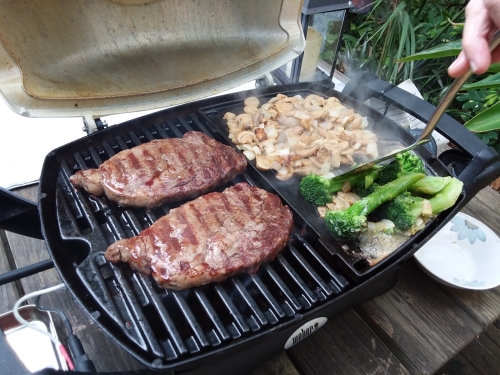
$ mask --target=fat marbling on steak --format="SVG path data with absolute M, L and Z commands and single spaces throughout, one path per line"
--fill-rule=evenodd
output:
M 155 140 L 120 152 L 104 162 L 96 169 L 80 170 L 70 177 L 70 181 L 77 188 L 82 188 L 91 194 L 98 196 L 104 194 L 111 200 L 123 206 L 140 207 L 157 207 L 164 203 L 188 199 L 211 190 L 217 186 L 228 182 L 244 171 L 247 165 L 245 157 L 229 146 L 224 145 L 200 132 L 191 131 L 184 134 L 183 138 L 174 138 Z
M 128 262 L 133 269 L 152 276 L 161 287 L 178 290 L 223 280 L 241 271 L 255 272 L 262 263 L 273 259 L 285 247 L 293 226 L 293 220 L 291 210 L 282 204 L 280 198 L 273 194 L 245 183 L 240 183 L 226 189 L 221 193 L 215 192 L 204 195 L 171 211 L 135 237 L 120 240 L 110 246 L 105 253 L 106 259 L 112 262 Z

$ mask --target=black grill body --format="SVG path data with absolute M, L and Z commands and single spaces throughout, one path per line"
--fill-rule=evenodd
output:
M 280 183 L 272 174 L 259 172 L 250 162 L 246 172 L 230 184 L 245 181 L 277 194 L 293 210 L 295 227 L 286 248 L 274 261 L 263 264 L 255 275 L 243 274 L 237 275 L 222 283 L 215 283 L 182 291 L 161 290 L 151 278 L 134 273 L 127 264 L 110 265 L 104 258 L 104 251 L 114 241 L 137 234 L 183 201 L 150 210 L 120 207 L 103 197 L 94 197 L 72 188 L 67 178 L 80 169 L 94 168 L 119 151 L 159 138 L 178 137 L 190 130 L 201 131 L 226 144 L 231 144 L 220 120 L 226 110 L 237 112 L 247 96 L 270 97 L 282 92 L 289 96 L 315 94 L 338 97 L 344 104 L 369 117 L 379 138 L 408 144 L 413 142 L 411 135 L 389 120 L 361 103 L 323 86 L 308 83 L 268 88 L 213 98 L 154 113 L 104 130 L 56 149 L 47 156 L 42 172 L 39 204 L 43 234 L 56 267 L 76 300 L 102 330 L 153 372 L 181 373 L 244 373 L 283 349 L 290 335 L 312 318 L 332 316 L 390 289 L 395 281 L 398 267 L 447 222 L 473 196 L 466 190 L 455 206 L 432 221 L 424 229 L 386 259 L 373 267 L 368 267 L 345 249 L 355 250 L 356 244 L 339 242 L 326 231 L 313 206 L 305 202 L 298 193 L 298 179 Z M 441 161 L 422 148 L 418 151 L 427 164 L 430 174 L 450 175 Z M 493 165 L 491 176 L 500 169 L 487 157 L 488 165 Z M 227 185 L 217 188 L 221 192 Z

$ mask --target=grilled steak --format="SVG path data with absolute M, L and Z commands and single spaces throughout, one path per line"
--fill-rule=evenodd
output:
M 215 192 L 204 195 L 171 211 L 137 236 L 117 241 L 106 250 L 105 257 L 112 262 L 128 262 L 132 268 L 146 274 L 151 274 L 161 287 L 171 289 L 183 289 L 223 280 L 239 272 L 255 272 L 263 261 L 272 260 L 283 249 L 287 242 L 293 226 L 293 219 L 290 209 L 282 204 L 279 198 L 273 194 L 245 183 L 240 183 L 220 193 Z
M 159 206 L 164 203 L 188 199 L 211 190 L 218 185 L 225 184 L 244 171 L 247 166 L 245 156 L 237 152 L 231 147 L 222 144 L 200 132 L 191 131 L 184 134 L 183 138 L 178 138 L 155 140 L 118 153 L 100 165 L 98 169 L 80 170 L 69 179 L 75 187 L 84 189 L 91 194 L 98 195 L 106 194 L 108 198 L 123 206 L 144 207 L 149 208 Z

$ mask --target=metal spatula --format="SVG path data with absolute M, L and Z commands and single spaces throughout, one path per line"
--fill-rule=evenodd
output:
M 399 154 L 413 149 L 429 141 L 432 132 L 440 119 L 462 86 L 472 74 L 472 70 L 469 68 L 464 74 L 464 75 L 455 79 L 439 103 L 419 138 L 411 145 L 402 149 L 395 150 L 384 156 L 372 161 L 356 165 L 350 170 L 342 175 L 346 176 L 357 173 L 363 170 L 369 169 L 375 165 L 392 158 Z M 500 31 L 497 31 L 489 42 L 489 48 L 492 52 L 500 43 Z

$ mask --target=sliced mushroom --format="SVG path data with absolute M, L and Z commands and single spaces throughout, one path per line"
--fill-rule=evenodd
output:
M 304 100 L 304 107 L 309 110 L 314 110 L 318 109 L 324 105 L 325 103 L 325 99 L 317 95 L 313 94 L 307 96 Z
M 318 206 L 317 208 L 319 216 L 321 217 L 319 218 L 324 218 L 328 209 L 327 208 L 326 206 Z
M 237 143 L 242 144 L 253 144 L 255 143 L 257 139 L 255 133 L 251 131 L 241 131 L 237 136 Z
M 252 115 L 244 113 L 237 116 L 235 119 L 240 125 L 243 129 L 248 130 L 250 130 L 254 128 L 253 117 Z
M 341 197 L 343 199 L 350 205 L 352 205 L 362 198 L 358 195 L 354 193 L 349 191 L 350 192 L 339 191 L 338 193 L 337 191 L 337 196 Z
M 281 114 L 286 114 L 291 112 L 295 110 L 295 109 L 292 103 L 286 99 L 284 99 L 277 101 L 275 104 L 276 110 Z
M 316 155 L 316 159 L 320 162 L 329 162 L 332 156 L 332 150 L 325 147 L 320 147 L 317 152 Z
M 256 165 L 258 169 L 263 171 L 267 171 L 271 169 L 272 160 L 265 156 L 260 155 L 256 155 Z
M 294 172 L 299 175 L 304 176 L 311 174 L 318 174 L 318 169 L 312 166 L 303 166 L 299 167 L 295 167 L 294 169 Z
M 355 151 L 352 147 L 341 151 L 340 154 L 343 155 L 353 155 Z
M 260 103 L 258 98 L 254 97 L 249 97 L 244 100 L 245 107 L 246 106 L 251 106 L 258 107 Z
M 236 116 L 236 114 L 230 112 L 226 112 L 223 117 L 224 120 L 231 120 L 235 118 Z
M 319 170 L 322 168 L 323 164 L 323 163 L 317 160 L 316 157 L 312 156 L 308 159 L 312 164 L 313 166 Z
M 245 113 L 251 114 L 255 114 L 258 110 L 259 109 L 255 106 L 251 105 L 246 105 L 243 110 L 244 110 Z
M 329 108 L 330 109 L 335 107 L 336 106 L 340 104 L 340 102 L 338 98 L 336 97 L 329 97 L 326 101 L 324 105 L 325 108 Z
M 301 150 L 296 151 L 295 154 L 302 157 L 306 157 L 314 155 L 317 150 L 318 150 L 318 146 L 314 145 L 313 145 L 306 147 Z
M 360 117 L 355 117 L 352 122 L 346 127 L 349 131 L 350 130 L 360 129 L 362 122 Z
M 283 173 L 278 173 L 276 174 L 276 178 L 282 181 L 286 181 L 292 178 L 294 174 L 292 170 L 291 172 Z
M 333 197 L 332 201 L 337 204 L 337 205 L 342 207 L 342 209 L 346 209 L 350 207 L 349 203 L 344 199 L 342 197 L 336 196 L 334 197 Z

